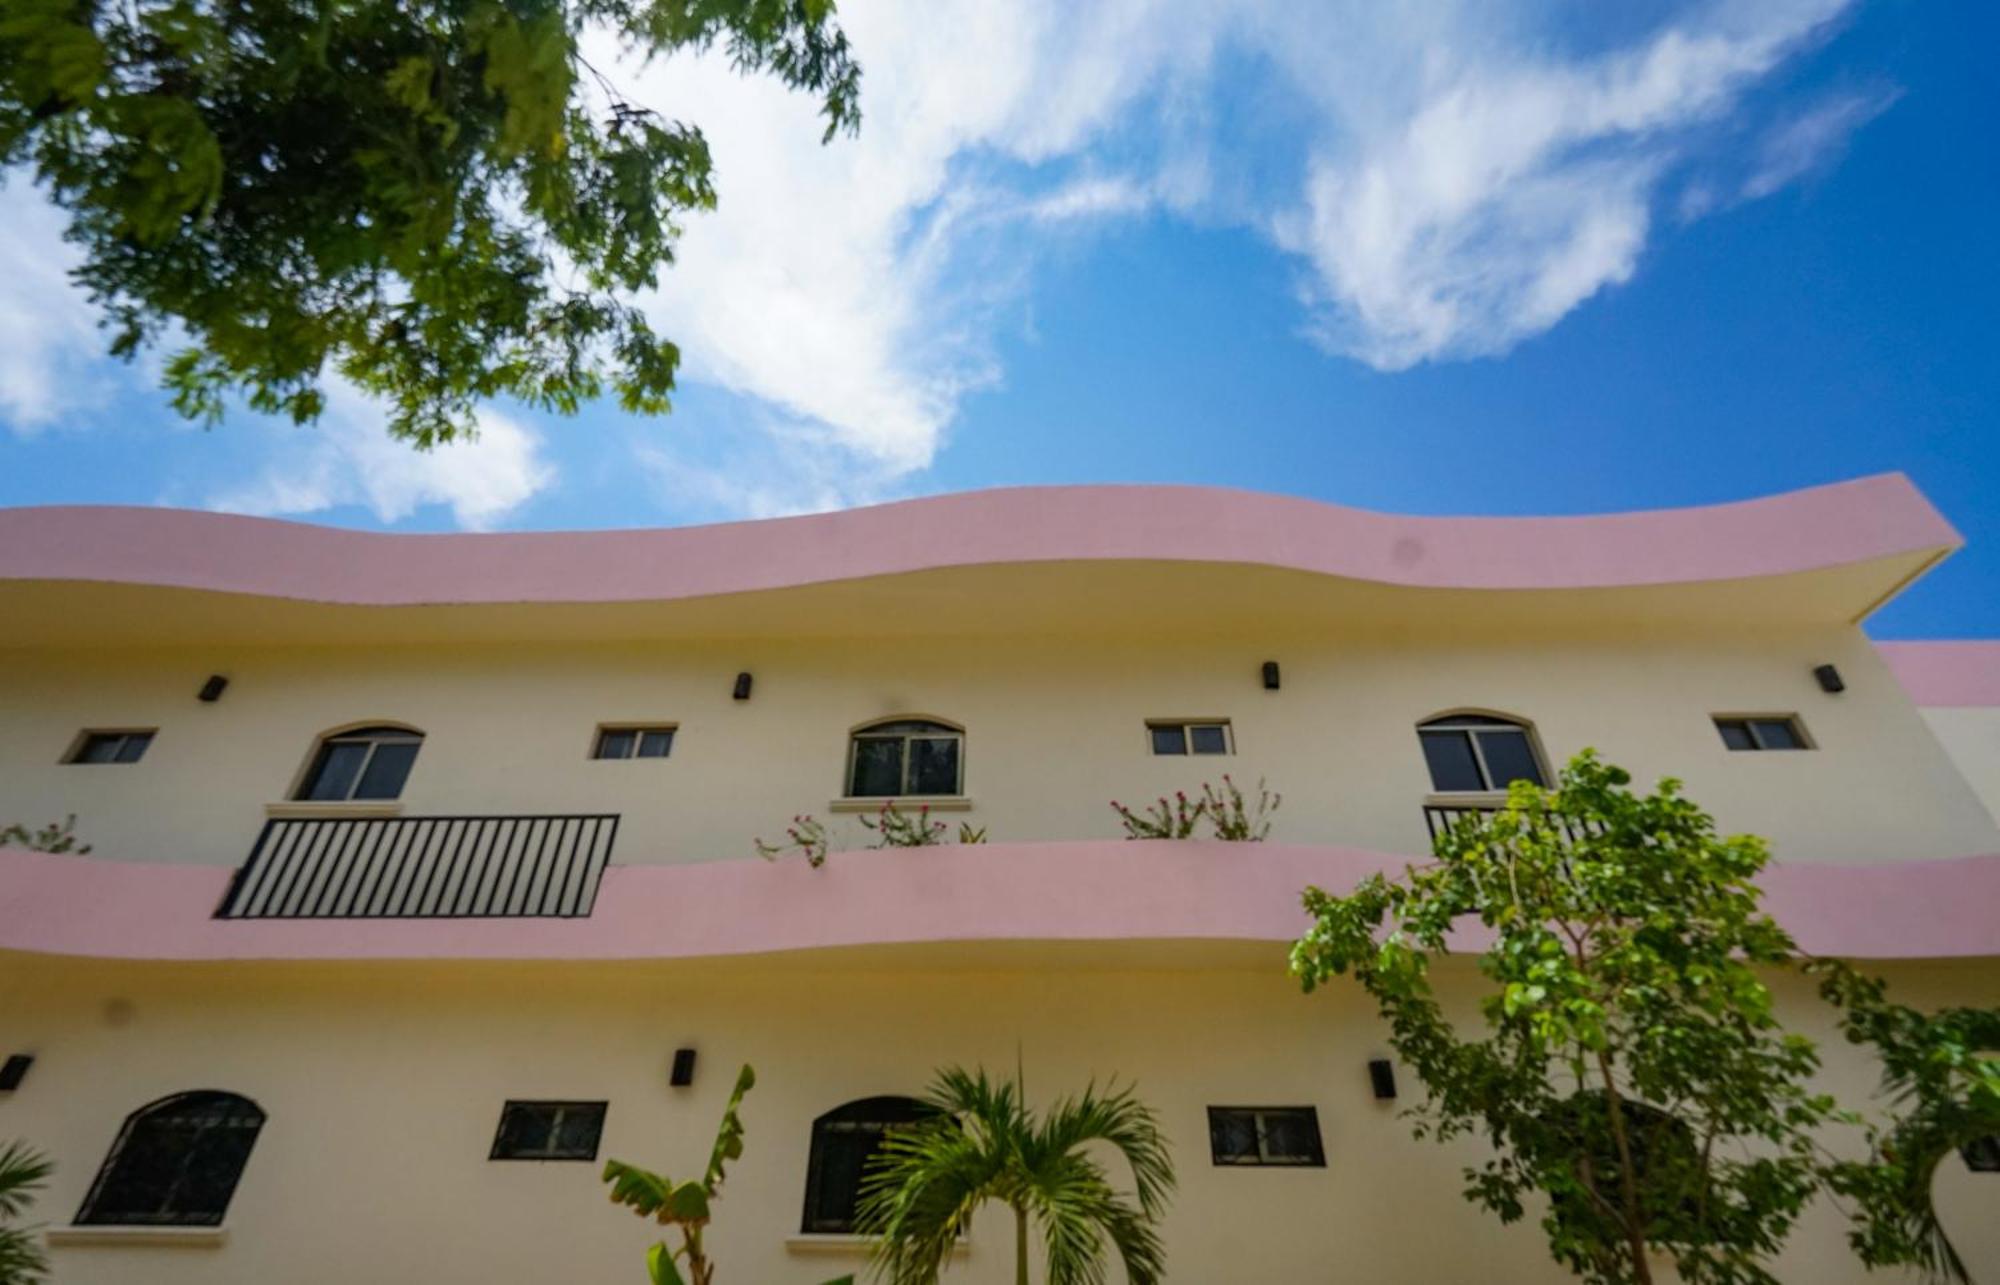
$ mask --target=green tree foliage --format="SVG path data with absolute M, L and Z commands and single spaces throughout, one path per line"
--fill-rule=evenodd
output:
M 1952 1008 L 1930 1015 L 1888 1000 L 1884 984 L 1837 961 L 1816 961 L 1811 967 L 1821 975 L 1821 995 L 1842 1010 L 1841 1028 L 1850 1042 L 1874 1048 L 1883 1066 L 1883 1095 L 1890 1105 L 1889 1122 L 1869 1125 L 1870 1156 L 1866 1162 L 1836 1161 L 1829 1173 L 1829 1186 L 1852 1201 L 1855 1210 L 1850 1240 L 1859 1258 L 1870 1267 L 1912 1266 L 1932 1280 L 1970 1283 L 1972 1276 L 1938 1219 L 1931 1195 L 1938 1169 L 1960 1150 L 2000 1136 L 2000 1009 Z
M 17 1225 L 29 1208 L 34 1194 L 43 1188 L 53 1167 L 45 1157 L 16 1141 L 0 1147 L 0 1285 L 30 1285 L 45 1278 L 47 1262 L 38 1242 L 35 1228 Z
M 28 167 L 70 217 L 68 237 L 84 254 L 75 276 L 102 310 L 114 353 L 127 358 L 167 337 L 178 345 L 166 363 L 166 382 L 181 413 L 212 424 L 233 392 L 254 408 L 309 423 L 321 413 L 330 369 L 390 403 L 390 432 L 422 448 L 471 434 L 476 404 L 502 394 L 566 414 L 610 386 L 630 412 L 665 412 L 679 354 L 628 300 L 671 262 L 681 215 L 714 206 L 710 154 L 700 129 L 627 102 L 579 53 L 581 32 L 606 27 L 643 58 L 720 45 L 743 73 L 769 73 L 820 98 L 828 136 L 858 127 L 859 70 L 825 0 L 11 0 L 0 11 L 0 167 Z
M 615 1159 L 607 1162 L 601 1180 L 611 1185 L 610 1200 L 678 1231 L 681 1241 L 679 1248 L 658 1242 L 648 1250 L 647 1265 L 651 1285 L 714 1285 L 716 1268 L 704 1248 L 704 1232 L 710 1220 L 712 1205 L 719 1196 L 727 1164 L 742 1158 L 744 1129 L 740 1116 L 741 1103 L 756 1081 L 752 1066 L 743 1065 L 724 1111 L 706 1168 L 700 1178 L 679 1181 Z M 826 1285 L 852 1285 L 852 1276 L 830 1281 Z
M 1015 1218 L 1016 1282 L 1029 1282 L 1030 1228 L 1044 1247 L 1047 1285 L 1098 1285 L 1105 1280 L 1105 1242 L 1115 1250 L 1132 1285 L 1153 1285 L 1164 1276 L 1164 1250 L 1154 1229 L 1174 1183 L 1171 1158 L 1154 1113 L 1129 1089 L 1087 1087 L 1081 1096 L 1061 1098 L 1038 1117 L 1026 1105 L 1020 1084 L 990 1081 L 985 1072 L 949 1068 L 941 1072 L 927 1097 L 938 1116 L 887 1134 L 864 1179 L 858 1223 L 864 1233 L 878 1237 L 875 1255 L 879 1271 L 896 1285 L 934 1285 L 972 1211 L 990 1200 L 1009 1206 Z M 1088 1148 L 1106 1143 L 1121 1155 L 1133 1175 L 1133 1196 L 1122 1194 Z
M 1762 970 L 1794 961 L 1794 943 L 1761 909 L 1754 881 L 1768 856 L 1756 837 L 1718 838 L 1711 819 L 1665 780 L 1651 796 L 1631 793 L 1628 774 L 1585 753 L 1571 762 L 1554 790 L 1515 783 L 1505 809 L 1440 836 L 1435 863 L 1392 877 L 1374 875 L 1345 897 L 1310 888 L 1304 900 L 1316 923 L 1293 949 L 1293 968 L 1309 990 L 1336 974 L 1353 973 L 1391 1025 L 1393 1047 L 1423 1082 L 1428 1098 L 1415 1112 L 1419 1137 L 1485 1136 L 1493 1156 L 1466 1174 L 1466 1197 L 1511 1222 L 1537 1204 L 1553 1257 L 1592 1283 L 1651 1282 L 1655 1255 L 1665 1255 L 1685 1282 L 1774 1282 L 1766 1266 L 1822 1180 L 1819 1127 L 1840 1116 L 1832 1100 L 1808 1088 L 1819 1061 L 1813 1043 L 1780 1028 Z M 1453 1022 L 1430 979 L 1453 929 L 1475 919 L 1494 939 L 1476 961 L 1487 986 L 1472 1029 Z

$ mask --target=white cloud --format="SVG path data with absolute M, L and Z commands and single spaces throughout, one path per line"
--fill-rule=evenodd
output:
M 303 429 L 238 417 L 224 430 L 256 438 L 264 457 L 251 476 L 203 495 L 203 507 L 262 515 L 302 515 L 345 505 L 364 505 L 383 523 L 399 522 L 426 505 L 446 505 L 458 526 L 477 530 L 499 525 L 520 506 L 553 483 L 556 470 L 544 459 L 542 438 L 534 429 L 490 408 L 478 413 L 478 438 L 418 452 L 384 432 L 385 413 L 352 387 L 337 383 L 330 389 L 328 410 L 318 425 Z
M 1888 103 L 1883 94 L 1826 98 L 1760 135 L 1749 91 L 1831 28 L 1853 0 L 1665 0 L 1645 25 L 1622 10 L 1588 43 L 1531 3 L 1248 0 L 843 0 L 841 16 L 864 67 L 862 134 L 822 146 L 815 102 L 764 77 L 738 76 L 717 52 L 621 67 L 607 37 L 590 54 L 638 100 L 702 125 L 714 151 L 720 210 L 690 218 L 679 258 L 648 305 L 657 326 L 683 346 L 685 382 L 728 391 L 746 409 L 693 451 L 680 418 L 637 426 L 643 468 L 674 515 L 782 512 L 895 495 L 935 459 L 965 399 L 1005 379 L 994 340 L 1028 311 L 1027 291 L 1046 247 L 1139 216 L 1250 228 L 1296 260 L 1303 330 L 1330 351 L 1383 369 L 1504 352 L 1638 271 L 1661 209 L 1687 220 L 1775 190 L 1836 158 L 1842 141 Z M 360 502 L 387 520 L 444 503 L 468 526 L 501 522 L 554 479 L 533 431 L 495 415 L 480 446 L 419 457 L 382 436 L 379 417 L 349 395 L 320 429 L 288 436 L 248 480 L 222 488 L 214 503 L 272 513 Z M 0 267 L 28 285 L 0 302 L 0 413 L 19 429 L 56 421 L 90 381 L 70 374 L 101 342 L 46 246 L 56 224 L 16 187 L 4 197 L 14 232 L 0 249 Z
M 107 372 L 97 364 L 105 342 L 95 327 L 95 314 L 66 276 L 79 257 L 61 238 L 63 219 L 23 174 L 0 174 L 0 278 L 6 285 L 0 289 L 0 416 L 18 433 L 25 434 L 63 424 L 75 413 L 108 401 Z
M 1573 52 L 1517 12 L 1470 0 L 1411 7 L 1363 1 L 1303 6 L 1280 0 L 1126 0 L 1081 8 L 1054 0 L 848 0 L 841 13 L 864 63 L 863 133 L 822 147 L 813 102 L 764 80 L 736 76 L 715 56 L 676 59 L 624 76 L 635 97 L 701 123 L 715 148 L 720 211 L 695 218 L 653 311 L 688 354 L 687 378 L 718 384 L 827 433 L 817 477 L 842 473 L 848 482 L 804 494 L 875 493 L 931 463 L 963 397 L 1000 381 L 989 343 L 1042 238 L 1059 229 L 1164 209 L 1206 222 L 1250 224 L 1300 260 L 1306 331 L 1333 351 L 1390 371 L 1429 361 L 1504 352 L 1636 272 L 1664 177 L 1687 164 L 1704 127 L 1731 112 L 1747 89 L 1845 11 L 1849 0 L 1742 0 L 1693 5 L 1613 47 Z M 1277 103 L 1278 125 L 1249 112 L 1225 127 L 1214 102 L 1225 94 Z M 768 445 L 755 434 L 743 440 L 744 459 L 763 458 Z M 1244 63 L 1261 69 L 1263 84 L 1239 84 Z M 647 466 L 660 474 L 677 455 L 656 451 Z
M 1759 149 L 1755 168 L 1742 185 L 1743 199 L 1759 199 L 1836 161 L 1854 132 L 1889 108 L 1900 95 L 1898 91 L 1879 87 L 1863 91 L 1844 91 L 1827 96 L 1783 120 L 1766 132 Z

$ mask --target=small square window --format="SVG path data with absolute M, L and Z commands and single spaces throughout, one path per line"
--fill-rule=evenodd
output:
M 66 761 L 73 764 L 128 764 L 138 762 L 149 746 L 154 734 L 151 730 L 125 730 L 121 731 L 87 731 L 83 733 Z
M 1803 750 L 1811 747 L 1799 722 L 1793 715 L 1778 716 L 1716 717 L 1713 721 L 1726 747 L 1732 751 L 1758 751 Z
M 1153 755 L 1228 755 L 1233 751 L 1229 722 L 1217 720 L 1201 722 L 1176 720 L 1172 721 L 1151 721 L 1147 724 Z
M 1222 1166 L 1324 1167 L 1325 1159 L 1315 1107 L 1208 1107 L 1213 1164 Z
M 630 726 L 618 727 L 607 726 L 599 728 L 592 755 L 597 760 L 619 760 L 635 758 L 667 758 L 670 754 L 676 729 L 671 726 L 644 727 Z
M 596 1159 L 607 1102 L 508 1101 L 504 1106 L 489 1159 L 498 1160 L 553 1160 L 588 1161 Z

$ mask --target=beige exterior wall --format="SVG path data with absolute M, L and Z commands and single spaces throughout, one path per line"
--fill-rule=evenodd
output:
M 1246 624 L 1233 641 L 1144 638 L 898 638 L 302 648 L 126 649 L 8 655 L 0 669 L 0 818 L 38 822 L 72 813 L 101 857 L 233 865 L 243 860 L 270 804 L 287 798 L 321 731 L 374 721 L 402 721 L 428 733 L 402 801 L 407 813 L 614 812 L 624 816 L 614 860 L 629 863 L 751 858 L 753 835 L 774 837 L 794 812 L 827 813 L 842 788 L 848 729 L 884 715 L 930 714 L 965 725 L 969 819 L 1000 841 L 1117 836 L 1109 798 L 1138 801 L 1230 771 L 1245 785 L 1262 776 L 1286 796 L 1274 838 L 1415 853 L 1428 847 L 1420 809 L 1430 784 L 1412 725 L 1444 710 L 1485 709 L 1530 719 L 1552 764 L 1591 745 L 1641 778 L 1677 774 L 1726 829 L 1768 835 L 1782 860 L 1876 861 L 2000 851 L 2000 831 L 1939 744 L 1858 631 L 1841 627 L 1681 640 L 1665 634 L 1489 635 L 1471 614 L 1458 638 L 1353 632 L 1338 638 L 1295 636 Z M 1799 713 L 1818 748 L 1810 753 L 1728 753 L 1709 722 L 1713 713 Z M 1152 757 L 1144 720 L 1181 716 L 1233 720 L 1237 754 L 1229 759 Z M 677 722 L 681 733 L 668 761 L 593 762 L 586 756 L 600 721 Z M 84 727 L 159 727 L 145 760 L 130 766 L 64 766 L 58 760 Z M 1848 691 L 1829 697 L 1814 686 L 1810 666 L 1831 659 L 1848 675 Z M 232 678 L 220 703 L 197 703 L 193 691 L 210 671 Z M 1269 657 L 1283 664 L 1283 690 L 1263 691 L 1256 670 Z M 863 846 L 864 832 L 850 816 L 836 821 L 837 846 Z M 729 699 L 739 669 L 756 675 L 752 700 Z
M 71 1219 L 127 1112 L 174 1091 L 217 1087 L 250 1096 L 269 1114 L 231 1208 L 222 1247 L 57 1246 L 57 1285 L 456 1282 L 637 1282 L 651 1227 L 607 1203 L 593 1163 L 491 1162 L 485 1157 L 505 1098 L 604 1098 L 611 1102 L 600 1158 L 627 1158 L 681 1174 L 702 1161 L 737 1063 L 753 1062 L 761 1079 L 747 1106 L 748 1151 L 731 1175 L 711 1239 L 728 1283 L 809 1285 L 858 1265 L 857 1258 L 796 1249 L 811 1119 L 853 1098 L 918 1091 L 942 1062 L 1012 1067 L 1019 1048 L 1036 1101 L 1115 1074 L 1136 1081 L 1169 1130 L 1182 1182 L 1164 1232 L 1175 1282 L 1537 1282 L 1558 1279 L 1532 1223 L 1505 1228 L 1462 1203 L 1458 1170 L 1474 1153 L 1415 1142 L 1392 1110 L 1370 1098 L 1364 1062 L 1381 1051 L 1382 1027 L 1351 986 L 1301 996 L 1277 950 L 1194 946 L 1063 947 L 1024 943 L 972 953 L 917 948 L 724 965 L 129 965 L 6 956 L 0 1031 L 39 1058 L 19 1092 L 0 1098 L 0 1137 L 22 1136 L 50 1150 L 61 1167 L 37 1214 L 59 1225 Z M 1215 1168 L 1206 1150 L 1206 1105 L 1315 1105 L 1329 1161 L 1324 1170 Z M 1947 1219 L 1976 1270 L 2000 1271 L 2000 1227 L 1989 1215 L 2000 1177 L 1971 1174 L 1952 1160 L 1939 1188 Z M 1838 1218 L 1816 1209 L 1795 1239 L 1778 1275 L 1802 1283 L 1873 1282 L 1845 1252 Z M 2000 972 L 1988 961 L 1890 968 L 1898 997 L 1926 1005 L 1991 999 Z M 990 1212 L 978 1220 L 955 1279 L 976 1285 L 1011 1281 L 1011 1228 Z M 1830 1041 L 1828 1087 L 1864 1102 L 1874 1073 Z M 670 1051 L 686 1043 L 701 1050 L 696 1086 L 678 1091 L 665 1085 Z M 1788 1014 L 1822 1037 L 1828 1032 L 1808 998 L 1788 995 Z
M 1925 708 L 1920 711 L 1926 723 L 1996 822 L 2000 822 L 2000 707 L 1975 707 Z

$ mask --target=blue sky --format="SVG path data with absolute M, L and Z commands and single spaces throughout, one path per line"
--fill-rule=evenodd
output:
M 675 415 L 642 421 L 599 406 L 570 421 L 494 406 L 478 446 L 420 457 L 387 441 L 368 403 L 342 390 L 322 425 L 302 431 L 239 413 L 210 433 L 177 423 L 153 384 L 156 368 L 104 360 L 88 309 L 66 286 L 56 216 L 17 178 L 0 197 L 0 503 L 160 502 L 410 530 L 667 524 L 789 512 L 1002 484 L 1113 481 L 1210 482 L 1414 513 L 1564 513 L 1721 501 L 1896 468 L 1908 472 L 1967 536 L 1969 546 L 1874 620 L 1878 637 L 2000 636 L 2000 249 L 1999 86 L 1985 63 L 2000 34 L 1991 6 L 1892 0 L 1384 5 L 1263 0 L 1105 0 L 1084 10 L 1055 0 L 846 0 L 842 10 L 867 72 L 862 138 L 820 147 L 810 104 L 699 57 L 624 72 L 638 96 L 701 121 L 715 145 L 722 210 L 690 225 L 681 262 L 648 307 L 688 353 Z

